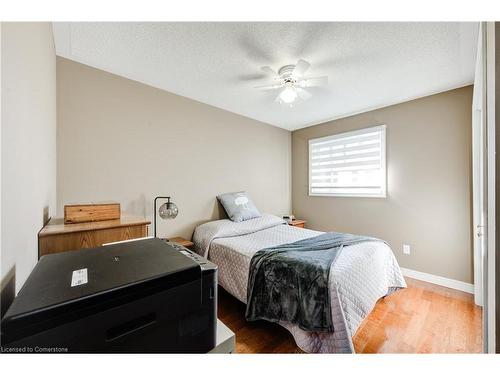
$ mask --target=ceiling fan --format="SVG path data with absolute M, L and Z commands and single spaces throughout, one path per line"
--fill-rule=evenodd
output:
M 295 101 L 299 98 L 303 100 L 309 99 L 312 95 L 312 94 L 304 88 L 325 85 L 328 83 L 328 76 L 314 77 L 305 77 L 304 75 L 311 65 L 306 61 L 301 59 L 294 65 L 286 65 L 282 67 L 276 72 L 268 66 L 261 67 L 261 70 L 272 76 L 274 82 L 266 85 L 257 86 L 254 88 L 265 90 L 271 90 L 282 89 L 274 101 L 292 106 Z

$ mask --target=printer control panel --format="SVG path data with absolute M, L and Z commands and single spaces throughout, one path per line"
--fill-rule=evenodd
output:
M 167 241 L 167 243 L 184 255 L 198 263 L 202 269 L 203 270 L 217 269 L 217 266 L 213 263 L 209 261 L 205 258 L 190 250 L 185 247 L 173 242 L 169 241 Z

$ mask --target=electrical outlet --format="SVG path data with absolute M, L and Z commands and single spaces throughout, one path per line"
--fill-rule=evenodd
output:
M 406 244 L 403 244 L 403 254 L 410 255 L 410 245 Z

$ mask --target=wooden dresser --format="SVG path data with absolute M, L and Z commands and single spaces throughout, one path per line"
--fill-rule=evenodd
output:
M 38 236 L 39 246 L 39 257 L 48 254 L 80 249 L 97 247 L 107 243 L 143 237 L 148 236 L 148 226 L 151 222 L 144 218 L 122 215 L 120 219 L 101 221 L 72 224 L 64 224 L 64 218 L 53 218 L 43 227 Z

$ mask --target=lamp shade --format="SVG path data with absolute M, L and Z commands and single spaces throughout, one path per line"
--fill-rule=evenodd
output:
M 175 218 L 178 214 L 178 208 L 175 203 L 169 201 L 161 205 L 158 212 L 160 217 L 163 219 L 171 219 Z

